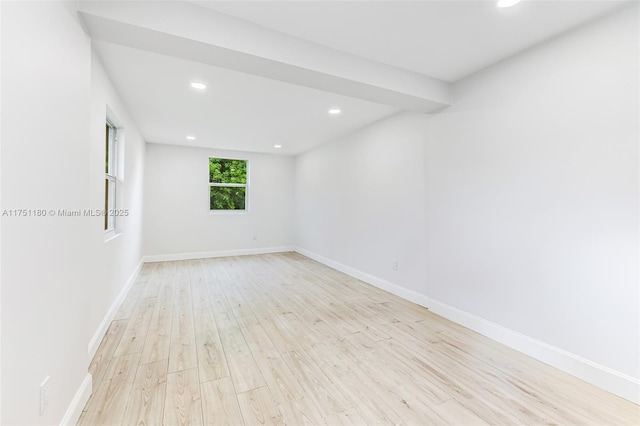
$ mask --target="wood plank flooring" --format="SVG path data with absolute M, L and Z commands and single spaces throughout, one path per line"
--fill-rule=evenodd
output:
M 93 376 L 93 393 L 79 421 L 79 425 L 258 425 L 265 424 L 320 425 L 411 424 L 415 425 L 576 424 L 617 425 L 640 424 L 640 407 L 521 354 L 417 306 L 297 254 L 289 253 L 146 264 L 107 332 L 89 369 Z

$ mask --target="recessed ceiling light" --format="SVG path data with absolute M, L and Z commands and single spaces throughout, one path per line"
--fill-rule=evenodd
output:
M 498 0 L 497 5 L 498 7 L 503 8 L 507 8 L 515 5 L 521 2 L 523 0 Z
M 282 145 L 278 144 L 276 144 L 275 143 L 274 148 L 278 149 L 282 148 Z
M 186 139 L 189 140 L 194 140 L 197 138 L 194 136 L 188 135 L 190 136 L 186 136 Z
M 200 90 L 204 90 L 206 89 L 206 85 L 200 82 L 191 82 L 190 85 L 192 88 Z
M 337 115 L 341 113 L 341 110 L 338 108 L 333 108 L 329 110 L 328 113 L 332 115 Z

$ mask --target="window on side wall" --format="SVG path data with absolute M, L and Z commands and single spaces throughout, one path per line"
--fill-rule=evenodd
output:
M 248 160 L 219 158 L 211 157 L 209 161 L 210 212 L 244 212 L 248 211 Z
M 106 124 L 105 157 L 105 202 L 104 229 L 106 233 L 115 232 L 116 224 L 115 215 L 111 214 L 116 210 L 117 174 L 118 167 L 117 160 L 118 131 L 111 121 L 107 119 Z

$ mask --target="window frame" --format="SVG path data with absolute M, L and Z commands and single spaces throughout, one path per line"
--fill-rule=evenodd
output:
M 109 117 L 107 117 L 105 129 L 106 133 L 105 138 L 105 195 L 104 228 L 105 235 L 110 236 L 116 232 L 117 226 L 115 215 L 110 215 L 109 212 L 117 209 L 118 183 L 118 137 L 119 129 Z M 113 191 L 109 192 L 112 187 Z
M 246 183 L 242 184 L 236 183 L 219 183 L 210 181 L 211 178 L 209 172 L 207 172 L 208 176 L 209 198 L 209 214 L 244 214 L 249 213 L 249 202 L 250 198 L 249 194 L 250 180 L 250 162 L 248 159 L 240 158 L 234 158 L 218 156 L 207 156 L 207 165 L 209 167 L 211 159 L 218 159 L 227 160 L 242 161 L 245 163 L 246 175 Z M 211 209 L 211 187 L 241 187 L 245 188 L 244 209 Z

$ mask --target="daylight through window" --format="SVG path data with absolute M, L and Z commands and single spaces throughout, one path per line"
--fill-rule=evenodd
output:
M 247 207 L 248 177 L 246 160 L 215 158 L 211 157 L 209 161 L 210 211 L 246 211 Z
M 105 170 L 105 205 L 104 228 L 107 232 L 115 230 L 115 216 L 109 213 L 114 211 L 116 207 L 116 192 L 117 178 L 116 174 L 117 166 L 116 162 L 117 157 L 116 153 L 117 139 L 117 129 L 108 119 L 106 123 Z

